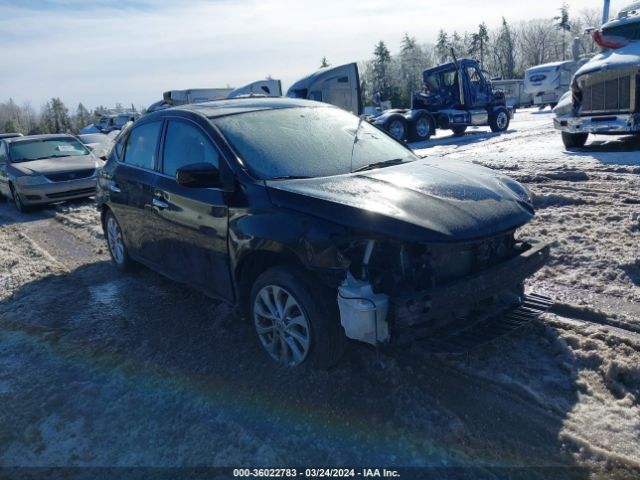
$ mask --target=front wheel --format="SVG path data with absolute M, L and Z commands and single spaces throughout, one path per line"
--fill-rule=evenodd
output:
M 503 132 L 507 130 L 510 123 L 510 119 L 508 111 L 504 108 L 500 108 L 492 114 L 490 115 L 489 122 L 490 127 L 492 132 Z
M 21 213 L 25 213 L 28 209 L 28 207 L 26 207 L 22 201 L 22 198 L 16 187 L 12 184 L 10 184 L 10 189 L 14 205 L 17 211 Z
M 321 285 L 306 272 L 288 267 L 276 267 L 268 270 L 259 276 L 253 286 L 250 297 L 250 313 L 260 343 L 271 359 L 283 366 L 294 367 L 309 365 L 318 368 L 328 368 L 337 363 L 343 352 L 346 345 L 346 338 L 340 323 L 335 292 Z
M 120 226 L 114 214 L 109 209 L 104 216 L 104 231 L 111 257 L 114 263 L 119 270 L 124 271 L 128 270 L 131 266 L 132 261 L 129 256 L 124 240 L 123 234 Z
M 588 133 L 580 133 L 574 134 L 566 132 L 562 132 L 562 139 L 564 144 L 567 149 L 579 148 L 583 147 L 586 143 L 589 135 Z

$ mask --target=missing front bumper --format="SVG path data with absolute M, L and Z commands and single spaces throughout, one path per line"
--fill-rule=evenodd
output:
M 530 294 L 525 296 L 521 303 L 510 311 L 498 316 L 474 324 L 468 328 L 449 333 L 443 333 L 425 336 L 420 336 L 418 332 L 410 339 L 405 337 L 405 342 L 415 348 L 432 353 L 450 353 L 457 354 L 464 353 L 495 340 L 516 330 L 538 318 L 552 307 L 553 302 L 550 298 L 536 294 Z

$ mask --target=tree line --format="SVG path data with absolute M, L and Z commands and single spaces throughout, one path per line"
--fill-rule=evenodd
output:
M 116 104 L 115 108 L 109 109 L 101 105 L 90 112 L 81 101 L 74 111 L 70 111 L 60 98 L 54 97 L 43 105 L 38 112 L 29 101 L 19 105 L 11 99 L 6 102 L 0 104 L 0 133 L 21 133 L 25 135 L 31 135 L 53 133 L 67 133 L 78 134 L 82 128 L 92 123 L 96 123 L 102 115 L 110 113 L 119 113 L 132 110 L 137 111 L 133 105 L 130 109 L 126 109 L 120 104 Z

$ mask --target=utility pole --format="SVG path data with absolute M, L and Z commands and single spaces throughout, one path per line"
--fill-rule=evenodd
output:
M 607 23 L 609 19 L 610 7 L 610 0 L 604 0 L 603 17 L 603 19 L 602 24 L 603 24 Z

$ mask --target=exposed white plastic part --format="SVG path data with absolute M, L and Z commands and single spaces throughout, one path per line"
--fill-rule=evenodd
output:
M 349 272 L 346 279 L 338 289 L 338 302 L 341 322 L 348 338 L 368 343 L 374 345 L 387 342 L 390 337 L 388 324 L 386 320 L 389 306 L 389 298 L 386 294 L 374 294 L 371 283 L 355 279 Z

